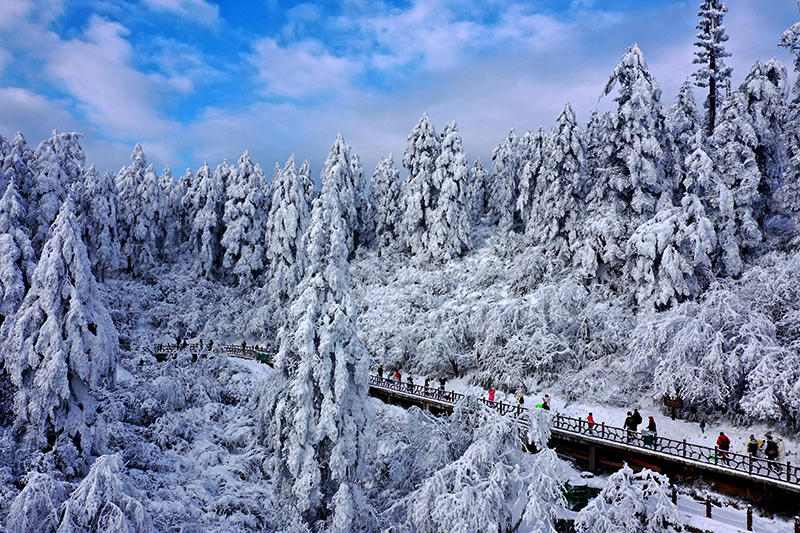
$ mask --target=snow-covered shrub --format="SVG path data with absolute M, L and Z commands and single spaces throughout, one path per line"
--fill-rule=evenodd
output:
M 635 474 L 625 463 L 623 468 L 610 476 L 606 485 L 598 497 L 591 501 L 588 506 L 580 511 L 575 523 L 576 531 L 583 533 L 674 533 L 682 530 L 682 518 L 677 506 L 672 503 L 669 486 L 669 481 L 667 477 L 647 469 Z
M 55 478 L 49 473 L 32 472 L 26 476 L 24 487 L 11 504 L 5 525 L 12 533 L 24 533 L 37 531 L 54 531 L 58 524 L 59 516 L 58 509 L 67 498 L 71 489 L 70 485 Z
M 96 459 L 89 474 L 80 484 L 65 503 L 61 512 L 62 518 L 58 528 L 58 533 L 79 533 L 87 530 L 114 533 L 149 533 L 155 531 L 151 518 L 142 501 L 146 501 L 142 494 L 131 482 L 125 473 L 122 458 L 119 454 L 101 456 Z
M 183 409 L 186 405 L 187 401 L 186 396 L 187 396 L 184 384 L 173 378 L 166 376 L 160 376 L 152 383 L 153 391 L 153 396 L 163 407 L 167 411 L 173 411 Z

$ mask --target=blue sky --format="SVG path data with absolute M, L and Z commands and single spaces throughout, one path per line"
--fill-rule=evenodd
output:
M 488 166 L 493 148 L 513 127 L 520 134 L 532 127 L 549 129 L 568 100 L 585 123 L 593 109 L 613 108 L 613 94 L 597 102 L 603 86 L 627 47 L 638 42 L 663 90 L 663 103 L 670 104 L 682 83 L 692 73 L 697 1 L 620 0 L 616 1 L 410 0 L 384 2 L 353 0 L 311 2 L 180 0 L 0 0 L 0 133 L 9 139 L 20 130 L 34 146 L 54 130 L 83 132 L 87 161 L 103 171 L 126 165 L 137 141 L 160 173 L 168 164 L 176 175 L 204 163 L 235 162 L 246 149 L 270 177 L 276 162 L 283 164 L 291 154 L 310 161 L 316 177 L 339 130 L 361 158 L 369 176 L 380 158 L 392 152 L 399 166 L 408 134 L 425 111 L 439 130 L 453 118 L 457 121 L 470 162 L 480 156 Z M 797 0 L 730 0 L 726 24 L 734 85 L 740 83 L 754 61 L 777 57 L 791 70 L 791 56 L 776 45 L 783 31 L 799 20 Z

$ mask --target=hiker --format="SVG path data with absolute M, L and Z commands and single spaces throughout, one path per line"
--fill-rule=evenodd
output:
M 729 464 L 729 458 L 728 451 L 730 447 L 730 439 L 721 431 L 718 438 L 716 442 L 717 447 L 719 451 L 719 457 L 727 464 Z
M 401 374 L 398 369 L 395 373 L 394 375 L 396 383 L 397 381 L 398 386 L 401 384 L 402 380 Z
M 772 434 L 766 434 L 766 442 L 764 450 L 765 454 L 767 458 L 770 462 L 770 468 L 774 468 L 778 471 L 780 471 L 780 466 L 775 463 L 778 456 L 778 447 L 776 442 L 772 438 Z
M 407 387 L 409 391 L 413 391 L 414 384 L 412 376 L 411 377 L 410 373 L 407 379 Z
M 549 395 L 546 394 L 543 398 L 542 404 L 542 408 L 546 410 L 550 410 L 550 399 Z
M 383 379 L 383 366 L 381 365 L 380 364 L 377 371 L 379 379 L 381 382 Z
M 587 415 L 588 428 L 590 432 L 593 432 L 595 425 L 595 424 L 592 412 L 589 412 L 588 417 Z
M 517 408 L 517 414 L 521 414 L 523 408 L 524 402 L 524 397 L 521 389 L 518 389 L 516 393 L 516 397 L 518 405 Z
M 623 427 L 626 431 L 626 438 L 627 442 L 631 442 L 633 435 L 636 430 L 636 426 L 634 417 L 630 411 L 628 411 L 624 422 Z
M 656 446 L 657 432 L 657 428 L 656 423 L 653 416 L 648 416 L 648 424 L 647 429 L 652 435 L 652 439 L 651 443 L 654 448 Z
M 494 402 L 495 400 L 495 396 L 496 390 L 493 388 L 492 388 L 488 390 L 488 401 L 490 402 Z
M 700 429 L 701 429 L 701 433 L 705 433 L 704 432 L 706 425 L 705 420 L 703 419 L 701 419 L 699 423 Z
M 429 389 L 430 382 L 430 378 L 427 376 L 426 375 L 424 382 L 424 386 L 427 393 L 427 389 Z
M 632 415 L 633 423 L 633 432 L 637 431 L 638 427 L 642 422 L 642 417 L 638 410 L 635 407 Z
M 782 439 L 781 438 L 777 438 L 778 456 L 778 460 L 781 464 L 786 462 L 786 450 L 785 445 Z
M 747 447 L 747 451 L 748 455 L 752 458 L 756 458 L 758 456 L 759 448 L 758 442 L 752 433 L 748 440 Z

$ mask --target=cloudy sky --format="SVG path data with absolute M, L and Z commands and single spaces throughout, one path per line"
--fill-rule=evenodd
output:
M 410 131 L 426 111 L 437 128 L 457 119 L 469 160 L 490 160 L 492 148 L 513 128 L 519 133 L 542 126 L 549 130 L 563 106 L 570 101 L 584 123 L 594 108 L 613 108 L 613 94 L 598 102 L 599 93 L 627 47 L 637 42 L 664 91 L 664 104 L 671 103 L 681 84 L 691 73 L 698 0 L 683 2 L 651 0 L 458 0 L 330 0 L 302 3 L 279 0 L 231 1 L 189 0 L 0 0 L 0 133 L 9 139 L 20 130 L 34 147 L 53 130 L 83 132 L 87 160 L 102 171 L 126 165 L 137 141 L 159 172 L 168 164 L 176 175 L 204 163 L 235 162 L 246 149 L 270 177 L 276 162 L 284 163 L 293 152 L 298 160 L 309 159 L 316 177 L 339 130 L 362 159 L 369 176 L 380 158 L 392 152 L 398 165 Z M 797 0 L 728 0 L 729 12 L 725 19 L 734 85 L 740 83 L 754 61 L 777 57 L 792 70 L 789 52 L 776 46 L 783 31 L 799 20 Z

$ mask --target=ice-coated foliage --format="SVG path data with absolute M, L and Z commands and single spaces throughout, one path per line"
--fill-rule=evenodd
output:
M 221 239 L 224 229 L 222 220 L 224 213 L 226 180 L 232 171 L 226 162 L 222 162 L 213 173 L 205 162 L 198 171 L 187 193 L 187 199 L 185 203 L 188 207 L 191 224 L 189 239 L 189 250 L 193 258 L 193 270 L 195 275 L 212 279 L 217 275 L 222 257 Z
M 408 137 L 408 144 L 403 157 L 403 166 L 409 170 L 409 175 L 404 185 L 403 194 L 403 217 L 400 227 L 401 239 L 414 256 L 421 258 L 426 257 L 425 235 L 430 229 L 432 212 L 436 209 L 439 193 L 439 185 L 435 182 L 433 177 L 441 148 L 441 141 L 427 115 L 425 113 Z
M 71 489 L 70 484 L 56 478 L 49 473 L 34 472 L 28 474 L 25 479 L 25 486 L 12 502 L 4 525 L 12 533 L 43 532 L 55 531 L 59 522 L 59 508 L 67 498 Z
M 2 173 L 6 182 L 6 186 L 9 179 L 15 178 L 17 182 L 19 191 L 23 198 L 27 199 L 31 193 L 34 186 L 37 172 L 36 160 L 33 150 L 29 147 L 25 138 L 21 132 L 17 132 L 8 147 L 8 153 L 4 153 L 2 168 Z
M 526 134 L 523 145 L 527 146 L 522 158 L 520 172 L 517 198 L 516 203 L 517 215 L 526 232 L 529 226 L 532 213 L 536 208 L 535 204 L 538 200 L 536 188 L 542 186 L 538 182 L 546 154 L 545 147 L 546 138 L 543 128 L 540 127 L 535 134 L 530 129 Z
M 713 223 L 707 218 L 699 198 L 693 195 L 686 195 L 680 207 L 670 207 L 660 211 L 651 219 L 638 227 L 628 241 L 626 249 L 626 268 L 633 281 L 635 300 L 644 308 L 665 308 L 681 301 L 699 296 L 713 277 L 711 271 L 711 259 L 717 244 Z
M 467 193 L 470 169 L 464 152 L 456 123 L 452 121 L 446 125 L 441 135 L 440 153 L 435 162 L 435 168 L 432 180 L 440 189 L 435 209 L 431 210 L 427 218 L 428 230 L 423 236 L 424 240 L 423 246 L 426 250 L 426 256 L 435 261 L 446 261 L 459 256 L 471 247 L 471 227 Z
M 393 245 L 397 241 L 402 215 L 401 204 L 402 196 L 401 181 L 399 171 L 394 162 L 392 153 L 386 158 L 382 158 L 377 166 L 370 182 L 368 197 L 368 202 L 370 206 L 372 230 L 375 244 L 379 250 L 383 250 Z
M 623 468 L 610 476 L 606 485 L 597 498 L 593 499 L 588 506 L 580 511 L 575 522 L 576 531 L 583 533 L 675 533 L 683 530 L 683 520 L 678 507 L 671 502 L 669 478 L 645 468 L 637 474 L 625 464 Z
M 35 264 L 34 251 L 24 227 L 24 222 L 26 211 L 24 203 L 16 187 L 16 181 L 13 177 L 9 182 L 0 203 L 0 324 L 17 310 L 22 302 L 30 282 Z
M 221 245 L 224 250 L 223 266 L 228 277 L 236 276 L 238 286 L 249 287 L 254 279 L 262 273 L 265 267 L 265 257 L 264 248 L 266 225 L 266 218 L 269 213 L 268 198 L 264 198 L 265 178 L 260 167 L 252 162 L 247 151 L 239 158 L 238 167 L 233 169 L 227 184 L 227 199 L 222 220 L 225 230 L 221 240 Z
M 392 508 L 389 516 L 401 523 L 400 530 L 424 532 L 452 531 L 475 532 L 514 529 L 525 521 L 528 531 L 555 532 L 553 521 L 559 508 L 563 508 L 564 502 L 559 486 L 565 474 L 565 469 L 552 450 L 545 447 L 533 456 L 525 453 L 514 419 L 500 416 L 485 405 L 467 398 L 456 406 L 455 412 L 438 431 L 448 436 L 451 459 L 434 470 Z M 427 450 L 408 446 L 392 449 L 397 455 L 413 453 L 410 464 L 417 458 L 433 466 L 423 454 Z M 387 465 L 403 459 L 393 455 L 383 459 Z M 547 417 L 533 423 L 546 425 L 550 423 Z M 424 442 L 429 439 L 428 447 L 437 440 L 418 436 Z M 438 455 L 439 462 L 446 458 Z
M 276 176 L 272 183 L 272 197 L 269 215 L 266 222 L 266 250 L 267 269 L 265 280 L 271 299 L 279 308 L 283 307 L 304 275 L 307 264 L 306 254 L 302 244 L 302 240 L 310 222 L 312 198 L 307 196 L 306 186 L 303 175 L 299 173 L 292 155 L 281 170 L 277 171 Z
M 709 137 L 714 130 L 716 123 L 715 117 L 717 111 L 723 102 L 722 91 L 729 91 L 732 68 L 725 65 L 724 58 L 729 57 L 731 53 L 725 52 L 724 43 L 728 40 L 723 23 L 724 16 L 727 11 L 727 4 L 718 0 L 704 0 L 697 11 L 699 19 L 696 28 L 701 31 L 697 34 L 695 57 L 692 63 L 700 65 L 697 71 L 693 73 L 697 86 L 709 89 L 708 96 L 704 103 L 707 113 L 707 130 Z
M 370 512 L 361 484 L 366 472 L 366 455 L 372 444 L 371 432 L 368 426 L 372 417 L 367 398 L 369 356 L 356 333 L 356 307 L 349 288 L 349 266 L 347 258 L 351 252 L 352 228 L 346 221 L 354 192 L 336 188 L 348 185 L 341 177 L 342 169 L 330 158 L 323 177 L 321 196 L 315 200 L 311 224 L 303 239 L 309 264 L 305 277 L 295 291 L 289 319 L 280 334 L 280 348 L 275 359 L 275 372 L 259 391 L 259 431 L 274 454 L 271 464 L 272 478 L 280 512 L 280 529 L 292 531 L 304 530 L 346 532 L 363 523 Z
M 513 128 L 506 137 L 492 152 L 493 171 L 491 177 L 491 183 L 488 209 L 489 209 L 497 223 L 500 231 L 507 233 L 515 228 L 516 201 L 518 194 L 520 165 L 522 160 L 520 142 Z
M 99 456 L 95 461 L 89 473 L 72 493 L 61 509 L 62 517 L 56 533 L 80 533 L 86 531 L 100 531 L 112 533 L 148 533 L 155 532 L 151 518 L 142 501 L 144 496 L 133 485 L 125 473 L 123 460 L 120 454 Z
M 27 197 L 28 205 L 28 226 L 31 232 L 31 241 L 35 251 L 39 253 L 47 236 L 48 230 L 55 219 L 67 195 L 70 186 L 82 177 L 85 155 L 78 141 L 82 135 L 75 133 L 59 133 L 54 130 L 51 138 L 41 142 L 34 153 L 37 171 L 33 186 Z
M 697 147 L 698 133 L 701 129 L 701 122 L 695 101 L 693 86 L 687 80 L 681 87 L 674 103 L 665 112 L 665 123 L 666 137 L 665 141 L 668 160 L 668 166 L 666 170 L 672 188 L 678 193 L 683 192 L 682 183 L 687 172 L 686 167 L 686 159 Z M 701 143 L 704 137 L 700 137 Z
M 116 371 L 117 331 L 101 298 L 77 224 L 72 201 L 68 200 L 62 208 L 55 222 L 33 275 L 30 289 L 14 318 L 3 324 L 4 341 L 2 348 L 6 368 L 19 391 L 15 398 L 15 428 L 26 450 L 59 447 L 65 455 L 74 448 L 84 458 L 104 450 L 104 426 L 101 416 L 96 413 L 92 391 L 106 383 L 113 386 Z M 63 467 L 72 475 L 74 464 L 67 464 Z
M 76 205 L 78 223 L 83 229 L 82 235 L 93 271 L 100 281 L 104 281 L 106 273 L 113 273 L 119 270 L 121 251 L 118 221 L 118 196 L 114 173 L 109 170 L 101 176 L 93 164 L 85 173 L 83 182 L 79 182 L 73 188 Z
M 576 244 L 578 229 L 578 214 L 582 204 L 580 193 L 588 176 L 585 140 L 583 130 L 577 123 L 572 106 L 568 104 L 559 116 L 556 125 L 546 139 L 543 149 L 544 157 L 536 184 L 535 199 L 527 222 L 526 233 L 535 243 L 541 245 L 549 256 L 567 261 L 571 258 L 571 250 Z
M 470 184 L 467 190 L 468 204 L 469 202 L 472 223 L 474 227 L 480 223 L 483 217 L 487 213 L 488 199 L 488 193 L 490 182 L 490 174 L 484 167 L 482 162 L 479 158 L 475 160 L 471 169 L 471 177 Z

